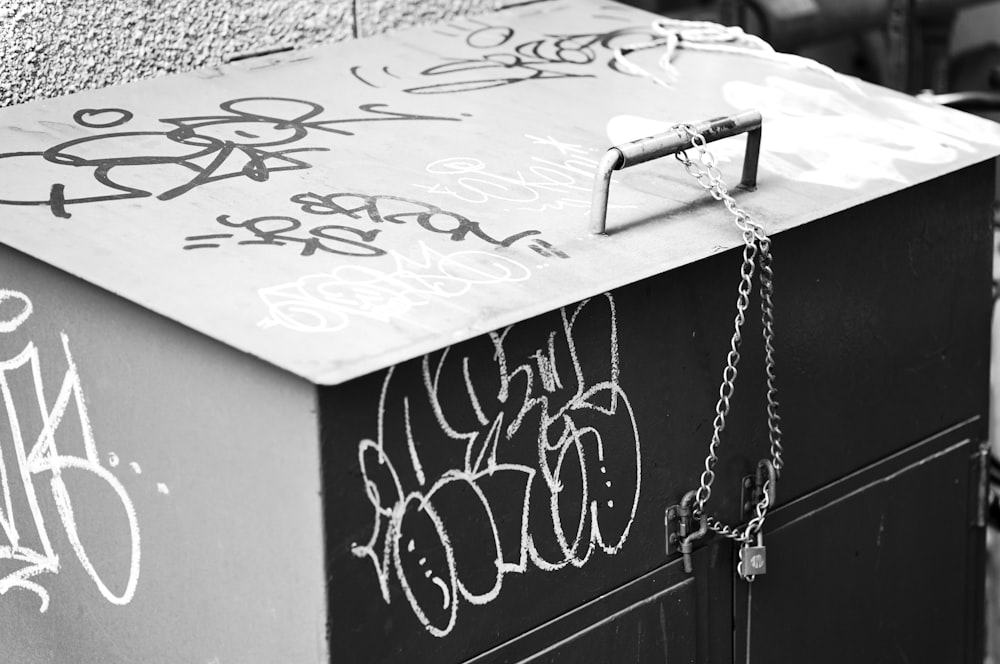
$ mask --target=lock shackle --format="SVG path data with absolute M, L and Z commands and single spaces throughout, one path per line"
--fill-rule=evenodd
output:
M 685 494 L 676 509 L 680 523 L 678 536 L 680 551 L 683 557 L 683 563 L 684 571 L 689 574 L 693 572 L 692 554 L 694 542 L 706 535 L 709 529 L 707 515 L 703 512 L 698 514 L 699 527 L 697 531 L 688 532 L 690 518 L 694 513 L 694 506 L 697 492 L 693 490 Z M 670 548 L 668 543 L 668 553 L 670 553 Z
M 775 506 L 777 499 L 776 486 L 777 484 L 778 474 L 773 462 L 769 459 L 762 459 L 757 463 L 756 474 L 756 486 L 760 487 L 767 492 L 769 506 Z
M 699 523 L 699 529 L 688 534 L 682 541 L 682 547 L 687 546 L 689 550 L 692 542 L 705 536 L 708 531 L 707 515 L 700 512 L 697 516 Z M 690 490 L 683 497 L 680 504 L 681 510 L 685 511 L 689 514 L 693 513 L 693 505 L 695 502 L 697 494 L 697 490 Z

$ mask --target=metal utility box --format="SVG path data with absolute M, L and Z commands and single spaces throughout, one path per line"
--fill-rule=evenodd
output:
M 989 123 L 795 63 L 717 52 L 680 51 L 673 79 L 656 82 L 613 58 L 614 48 L 653 43 L 652 16 L 611 2 L 545 2 L 407 32 L 0 110 L 0 650 L 5 661 L 99 663 L 488 662 L 981 661 L 983 544 L 982 495 L 988 385 L 993 158 L 1000 150 L 1000 132 Z M 764 116 L 757 189 L 738 189 L 746 139 L 742 134 L 708 144 L 734 197 L 772 237 L 778 387 L 785 451 L 776 504 L 764 525 L 768 572 L 749 585 L 736 575 L 737 548 L 727 538 L 708 536 L 694 548 L 691 573 L 666 547 L 665 512 L 699 484 L 732 330 L 743 243 L 729 213 L 671 158 L 616 172 L 611 182 L 606 236 L 588 232 L 594 173 L 609 146 L 747 109 Z M 730 525 L 745 521 L 743 480 L 768 453 L 763 338 L 755 303 L 744 330 L 739 380 L 720 449 L 709 513 Z M 657 72 L 657 49 L 627 49 L 630 63 Z

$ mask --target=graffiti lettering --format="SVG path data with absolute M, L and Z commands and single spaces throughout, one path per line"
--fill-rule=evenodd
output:
M 467 293 L 473 288 L 496 284 L 522 281 L 530 278 L 530 271 L 517 261 L 488 252 L 466 251 L 443 255 L 420 243 L 420 257 L 414 259 L 408 258 L 395 251 L 389 252 L 395 263 L 395 270 L 388 272 L 365 266 L 344 265 L 325 273 L 304 276 L 294 282 L 260 289 L 259 295 L 269 309 L 269 316 L 260 322 L 261 327 L 282 326 L 299 332 L 337 332 L 347 327 L 355 316 L 383 322 L 398 321 L 421 325 L 421 318 L 432 324 L 436 313 L 434 306 Z
M 415 185 L 430 194 L 448 196 L 469 203 L 486 203 L 492 201 L 520 204 L 515 209 L 532 212 L 541 212 L 574 208 L 583 210 L 584 214 L 589 213 L 591 205 L 590 196 L 598 163 L 583 146 L 562 142 L 552 138 L 525 135 L 533 144 L 552 148 L 560 153 L 559 161 L 532 155 L 526 170 L 519 170 L 510 175 L 492 172 L 484 161 L 470 157 L 454 157 L 436 160 L 427 165 L 426 172 L 446 180 L 448 184 Z M 631 205 L 612 204 L 610 208 L 635 207 Z
M 606 66 L 616 71 L 621 71 L 613 56 L 613 49 L 626 43 L 633 45 L 638 41 L 655 39 L 648 27 L 630 27 L 610 31 L 546 35 L 540 38 L 530 38 L 520 41 L 513 28 L 470 19 L 468 26 L 449 24 L 452 28 L 464 32 L 464 46 L 473 50 L 474 55 L 467 57 L 449 57 L 445 61 L 420 70 L 418 76 L 432 79 L 436 82 L 404 88 L 403 92 L 420 95 L 461 93 L 542 80 L 585 78 L 596 76 L 588 68 L 607 54 Z M 351 68 L 352 75 L 368 87 L 384 87 L 377 84 L 383 77 L 375 72 L 364 76 L 359 65 Z M 389 80 L 388 86 L 397 87 L 398 83 Z M 381 72 L 388 74 L 384 67 Z M 401 78 L 392 74 L 393 79 Z
M 479 224 L 458 213 L 444 210 L 435 205 L 403 197 L 386 195 L 371 196 L 354 193 L 338 193 L 321 195 L 310 192 L 293 196 L 292 202 L 300 205 L 303 212 L 318 215 L 342 215 L 351 219 L 360 219 L 362 214 L 373 224 L 404 224 L 410 222 L 416 223 L 420 228 L 430 233 L 443 234 L 453 241 L 462 241 L 471 236 L 492 245 L 507 247 L 524 238 L 541 234 L 536 230 L 523 231 L 503 238 L 496 238 L 485 232 Z
M 357 455 L 366 494 L 374 512 L 370 540 L 352 545 L 353 554 L 371 563 L 384 601 L 390 603 L 396 585 L 419 622 L 432 635 L 443 638 L 453 630 L 461 603 L 484 605 L 498 597 L 507 575 L 585 566 L 596 552 L 615 556 L 625 545 L 639 502 L 641 471 L 639 436 L 629 399 L 619 383 L 617 328 L 613 298 L 609 294 L 560 311 L 558 328 L 539 341 L 536 352 L 515 359 L 508 348 L 517 326 L 474 340 L 474 352 L 463 353 L 455 347 L 423 358 L 419 377 L 399 375 L 408 370 L 402 366 L 387 371 L 379 401 L 377 437 L 360 441 Z M 583 318 L 607 334 L 606 358 L 595 367 L 582 365 L 574 330 Z
M 336 225 L 325 225 L 304 229 L 302 223 L 294 217 L 284 216 L 270 216 L 258 217 L 239 222 L 231 221 L 228 215 L 220 215 L 216 220 L 221 226 L 246 230 L 254 239 L 238 241 L 238 245 L 267 245 L 274 246 L 299 245 L 301 256 L 313 256 L 317 251 L 346 256 L 382 256 L 385 251 L 370 244 L 381 231 L 377 230 L 363 231 L 352 227 Z M 185 250 L 220 247 L 220 245 L 203 241 L 232 238 L 233 234 L 210 234 L 186 237 L 186 241 L 197 243 L 184 246 Z M 296 235 L 301 229 L 303 234 Z
M 498 238 L 487 233 L 480 224 L 456 212 L 445 210 L 435 205 L 399 196 L 352 193 L 320 194 L 309 192 L 291 196 L 291 202 L 299 206 L 302 212 L 319 217 L 338 216 L 343 223 L 308 226 L 295 217 L 274 215 L 257 217 L 241 221 L 232 221 L 228 215 L 219 215 L 215 221 L 224 228 L 239 229 L 250 238 L 237 241 L 238 245 L 298 246 L 301 256 L 311 256 L 319 252 L 354 257 L 382 257 L 388 252 L 374 244 L 380 233 L 397 225 L 414 224 L 423 231 L 447 237 L 450 241 L 461 242 L 471 238 L 499 247 L 508 247 L 525 238 L 532 238 L 528 246 L 539 255 L 567 258 L 566 254 L 538 237 L 540 230 L 529 230 Z M 212 233 L 186 236 L 184 249 L 189 250 L 220 247 L 219 241 L 235 238 L 234 233 Z M 358 222 L 382 227 L 363 229 L 355 227 Z
M 0 543 L 0 560 L 16 567 L 0 578 L 0 596 L 17 587 L 34 593 L 41 599 L 40 611 L 45 612 L 49 605 L 49 591 L 35 578 L 43 574 L 58 574 L 63 563 L 52 543 L 39 489 L 48 490 L 61 526 L 77 560 L 103 597 L 112 604 L 127 605 L 135 594 L 140 572 L 140 532 L 133 503 L 119 479 L 101 464 L 89 417 L 81 380 L 71 352 L 68 336 L 63 332 L 61 339 L 67 368 L 57 396 L 50 407 L 45 394 L 39 350 L 30 340 L 18 355 L 0 362 L 0 408 L 5 415 L 5 428 L 0 428 L 0 533 L 5 541 Z M 88 475 L 113 496 L 122 509 L 119 513 L 106 515 L 109 522 L 116 518 L 122 520 L 128 533 L 127 574 L 123 583 L 110 583 L 91 561 L 76 521 L 81 505 L 72 496 L 65 478 Z M 0 332 L 12 333 L 32 314 L 31 302 L 24 294 L 12 291 L 0 291 L 0 305 L 13 299 L 22 305 L 17 315 L 0 319 Z M 70 455 L 57 446 L 56 435 L 73 407 L 82 436 L 78 452 Z M 33 384 L 35 404 L 19 406 L 12 387 L 12 382 L 29 374 Z M 40 416 L 40 431 L 35 440 L 26 439 L 25 425 Z M 66 443 L 65 438 L 60 438 L 60 447 Z

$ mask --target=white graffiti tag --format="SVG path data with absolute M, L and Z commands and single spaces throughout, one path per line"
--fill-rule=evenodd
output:
M 358 317 L 384 322 L 398 320 L 420 325 L 418 313 L 433 322 L 435 313 L 433 305 L 465 295 L 474 287 L 504 283 L 523 281 L 531 277 L 528 268 L 513 259 L 484 251 L 462 251 L 444 255 L 420 243 L 420 257 L 414 260 L 394 251 L 389 252 L 395 262 L 395 269 L 389 273 L 366 265 L 340 265 L 329 272 L 304 276 L 294 282 L 260 289 L 259 294 L 269 309 L 269 316 L 258 324 L 262 327 L 281 326 L 301 332 L 337 332 L 349 326 L 353 318 Z
M 18 568 L 0 577 L 0 596 L 15 587 L 35 593 L 41 600 L 40 611 L 45 613 L 49 604 L 49 591 L 35 578 L 43 574 L 59 574 L 62 562 L 53 545 L 43 511 L 44 495 L 39 492 L 48 490 L 67 540 L 81 566 L 105 600 L 118 605 L 129 604 L 136 590 L 140 566 L 140 534 L 134 507 L 123 485 L 110 471 L 101 465 L 88 414 L 86 401 L 77 367 L 72 356 L 67 335 L 63 332 L 61 339 L 67 367 L 57 396 L 51 406 L 46 398 L 38 348 L 30 341 L 14 357 L 0 362 L 0 406 L 6 417 L 6 428 L 0 428 L 0 512 L 0 561 L 11 561 Z M 123 588 L 117 592 L 97 569 L 88 554 L 76 522 L 77 509 L 65 479 L 76 476 L 90 476 L 103 485 L 120 504 L 129 535 L 128 575 Z M 13 333 L 32 314 L 32 303 L 23 293 L 0 289 L 0 313 L 13 306 L 20 309 L 15 316 L 0 320 L 0 333 Z M 56 436 L 68 412 L 75 407 L 83 447 L 74 455 L 57 448 Z M 34 388 L 35 405 L 18 404 L 13 386 L 29 378 Z M 40 418 L 40 431 L 34 440 L 25 439 L 25 425 Z
M 426 166 L 426 171 L 448 184 L 415 185 L 430 194 L 447 196 L 468 203 L 484 203 L 496 201 L 516 205 L 516 209 L 531 212 L 543 212 L 567 209 L 580 209 L 582 214 L 589 214 L 593 179 L 600 163 L 592 155 L 593 151 L 576 144 L 562 142 L 550 137 L 540 137 L 528 134 L 524 136 L 535 145 L 560 152 L 556 160 L 532 155 L 525 169 L 509 174 L 495 173 L 480 159 L 469 157 L 454 157 L 436 160 Z M 609 208 L 631 208 L 636 206 L 613 204 Z
M 358 454 L 365 490 L 374 512 L 370 541 L 352 545 L 353 554 L 372 563 L 384 601 L 390 602 L 394 578 L 414 615 L 430 634 L 443 638 L 454 629 L 461 601 L 482 606 L 499 597 L 505 576 L 534 569 L 550 572 L 569 566 L 583 567 L 597 551 L 615 556 L 626 542 L 638 506 L 641 471 L 639 438 L 630 402 L 619 384 L 617 331 L 613 298 L 607 294 L 553 314 L 555 330 L 538 339 L 517 325 L 387 371 L 379 404 L 377 439 L 360 441 Z M 609 344 L 582 364 L 573 330 L 585 324 L 588 338 L 601 329 Z

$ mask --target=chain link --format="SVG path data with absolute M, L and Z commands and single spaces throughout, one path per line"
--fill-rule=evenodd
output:
M 684 150 L 675 155 L 690 176 L 716 200 L 721 201 L 734 218 L 736 227 L 741 231 L 744 244 L 733 330 L 716 406 L 711 440 L 695 497 L 694 512 L 702 515 L 711 496 L 722 433 L 725 429 L 737 378 L 743 328 L 750 303 L 755 271 L 759 274 L 761 317 L 765 356 L 767 415 L 771 462 L 777 474 L 783 466 L 780 421 L 778 409 L 775 366 L 772 257 L 769 238 L 761 226 L 754 222 L 750 214 L 739 206 L 728 190 L 713 154 L 707 150 L 705 138 L 690 125 L 679 125 L 688 136 L 698 156 L 693 160 Z M 755 514 L 742 529 L 725 524 L 714 517 L 706 515 L 707 524 L 712 531 L 749 546 L 762 527 L 770 504 L 769 481 L 764 484 L 761 497 L 755 507 Z

